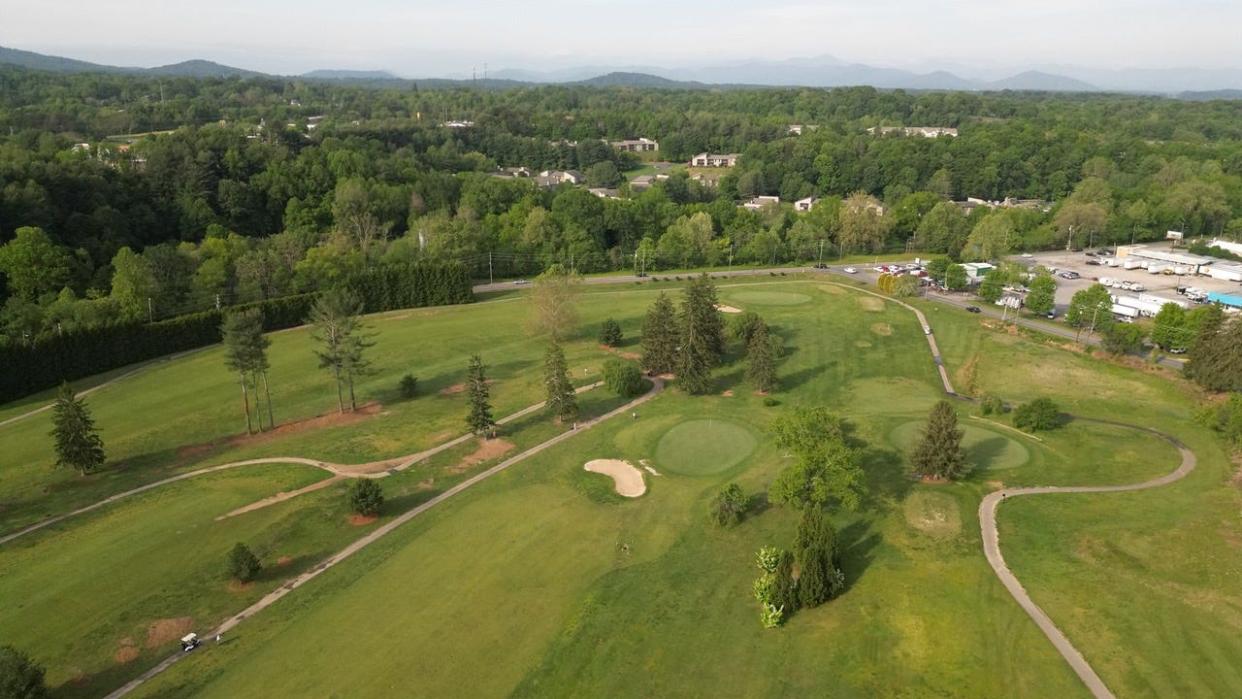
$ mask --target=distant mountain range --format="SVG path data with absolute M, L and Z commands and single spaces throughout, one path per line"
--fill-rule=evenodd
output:
M 1094 92 L 1100 91 L 1166 94 L 1192 99 L 1237 99 L 1242 88 L 1242 69 L 1150 69 L 1102 70 L 1059 66 L 1054 73 L 1044 69 L 1024 71 L 998 80 L 969 79 L 944 70 L 923 73 L 847 62 L 828 56 L 773 61 L 751 61 L 706 67 L 669 69 L 652 66 L 582 66 L 546 71 L 511 69 L 494 71 L 482 80 L 460 76 L 417 78 L 420 87 L 435 88 L 469 84 L 486 89 L 501 89 L 533 84 L 572 84 L 679 89 L 746 87 L 834 87 L 866 85 L 881 89 L 988 91 Z M 266 77 L 337 81 L 380 86 L 407 86 L 415 81 L 384 70 L 315 70 L 296 76 L 276 76 L 198 59 L 152 68 L 114 66 L 0 47 L 0 63 L 53 72 L 93 72 L 200 77 Z

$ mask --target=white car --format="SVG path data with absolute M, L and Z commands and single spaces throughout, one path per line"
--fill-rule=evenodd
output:
M 1023 258 L 1033 258 L 1033 255 L 1029 253 L 1022 253 L 1021 256 Z
M 846 266 L 848 267 L 844 267 L 842 271 L 848 274 L 857 274 L 857 268 L 850 266 Z

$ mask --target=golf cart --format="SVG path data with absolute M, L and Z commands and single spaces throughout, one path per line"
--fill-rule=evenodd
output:
M 200 645 L 201 641 L 196 633 L 189 633 L 180 639 L 180 641 L 183 652 L 188 652 L 194 649 Z

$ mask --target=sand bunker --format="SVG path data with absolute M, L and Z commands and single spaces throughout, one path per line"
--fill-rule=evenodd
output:
M 733 306 L 728 305 L 718 304 L 716 307 L 717 310 L 724 313 L 735 314 L 739 314 L 743 312 L 742 309 L 737 308 Z
M 588 462 L 583 466 L 586 471 L 607 475 L 614 480 L 616 492 L 625 497 L 638 497 L 645 493 L 646 487 L 641 471 L 626 461 L 611 459 L 597 459 Z

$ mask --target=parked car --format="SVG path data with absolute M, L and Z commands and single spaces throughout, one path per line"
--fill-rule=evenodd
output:
M 1071 271 L 1064 271 L 1059 274 L 1060 277 L 1069 280 L 1077 279 L 1081 277 L 1077 272 Z
M 850 266 L 846 266 L 848 267 L 844 267 L 842 271 L 848 274 L 857 274 L 857 268 Z
M 1101 265 L 1101 261 L 1094 259 L 1089 259 L 1085 261 L 1085 265 L 1096 266 Z
M 977 306 L 965 306 L 965 310 L 970 313 L 977 313 L 975 314 L 981 313 L 981 309 Z
M 818 263 L 814 265 L 815 270 L 816 269 L 824 270 L 828 269 L 828 265 L 822 263 Z
M 1045 316 L 1049 319 L 1055 319 L 1056 317 L 1056 310 L 1054 309 L 1049 311 Z
M 515 285 L 526 285 L 530 283 L 528 280 L 522 279 L 518 279 L 520 280 L 516 280 L 512 283 Z

